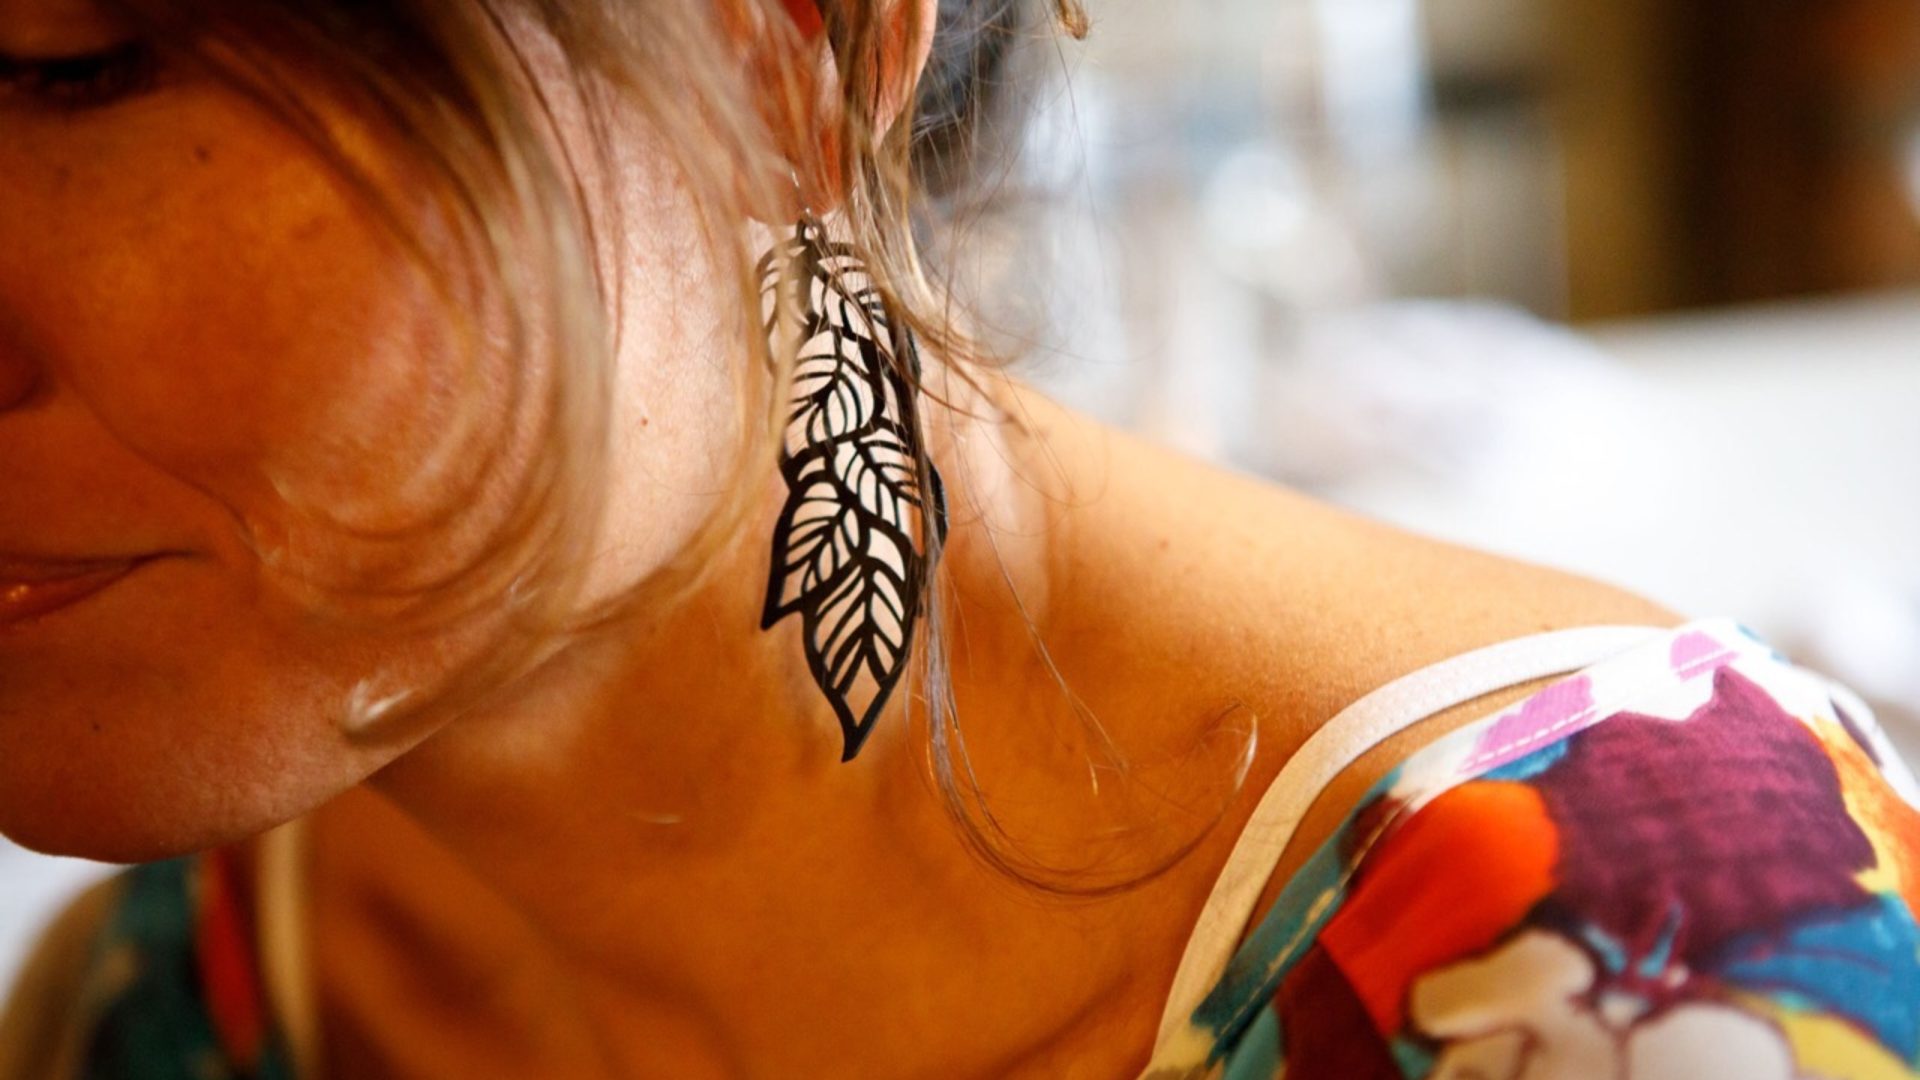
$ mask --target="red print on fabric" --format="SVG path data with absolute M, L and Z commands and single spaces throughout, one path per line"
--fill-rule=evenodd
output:
M 1573 740 L 1564 759 L 1534 779 L 1560 835 L 1557 901 L 1621 941 L 1638 941 L 1680 912 L 1676 950 L 1690 965 L 1704 961 L 1720 945 L 1744 932 L 1774 928 L 1809 910 L 1851 908 L 1868 899 L 1853 874 L 1875 863 L 1870 841 L 1847 813 L 1835 768 L 1812 733 L 1753 682 L 1728 666 L 1714 672 L 1713 696 L 1684 722 L 1633 713 L 1619 713 Z

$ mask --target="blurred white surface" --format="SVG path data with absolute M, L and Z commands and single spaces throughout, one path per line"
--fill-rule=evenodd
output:
M 1846 682 L 1872 703 L 1909 760 L 1920 761 L 1920 295 L 1902 294 L 1781 305 L 1599 329 L 1592 337 L 1615 362 L 1607 378 L 1570 363 L 1563 379 L 1545 378 L 1527 362 L 1484 392 L 1508 399 L 1506 408 L 1482 413 L 1501 422 L 1467 472 L 1385 466 L 1323 489 L 1322 495 L 1412 529 L 1615 582 L 1689 614 L 1731 614 L 1798 659 Z
M 51 858 L 30 853 L 0 838 L 0 999 L 2 1003 L 19 967 L 36 937 L 61 906 L 86 887 L 117 868 L 79 860 Z
M 1795 305 L 1599 330 L 1593 337 L 1616 364 L 1604 379 L 1570 366 L 1561 379 L 1543 379 L 1524 362 L 1480 390 L 1511 399 L 1497 413 L 1505 422 L 1498 452 L 1482 452 L 1472 473 L 1448 477 L 1389 467 L 1325 491 L 1330 497 L 1445 536 L 1524 557 L 1538 557 L 1634 586 L 1684 610 L 1743 610 L 1756 628 L 1797 612 L 1805 588 L 1822 589 L 1831 574 L 1868 574 L 1911 585 L 1920 540 L 1920 457 L 1920 296 Z

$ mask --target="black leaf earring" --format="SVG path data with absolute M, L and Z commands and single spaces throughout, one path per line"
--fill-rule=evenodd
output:
M 945 497 L 940 477 L 922 449 L 914 389 L 920 362 L 911 329 L 898 319 L 849 245 L 830 240 L 821 221 L 805 210 L 793 231 L 762 258 L 758 268 L 767 336 L 776 364 L 788 354 L 780 345 L 797 341 L 790 402 L 780 455 L 780 471 L 789 491 L 775 530 L 761 629 L 799 612 L 808 667 L 837 714 L 844 738 L 843 762 L 854 758 L 907 666 L 929 558 L 946 536 Z

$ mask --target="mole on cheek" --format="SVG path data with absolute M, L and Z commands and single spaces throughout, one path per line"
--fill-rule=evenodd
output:
M 201 164 L 206 164 L 210 162 L 212 158 L 211 150 L 207 147 L 202 145 L 196 145 L 193 151 L 194 157 L 197 162 Z

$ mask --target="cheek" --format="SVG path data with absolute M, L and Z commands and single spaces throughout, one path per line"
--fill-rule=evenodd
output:
M 0 112 L 0 346 L 27 349 L 50 389 L 44 408 L 0 415 L 1 462 L 0 507 L 35 507 L 47 521 L 0 521 L 0 542 L 54 543 L 56 534 L 115 544 L 136 537 L 189 538 L 195 551 L 153 563 L 106 591 L 0 642 L 0 829 L 35 847 L 116 859 L 149 858 L 235 839 L 304 812 L 406 749 L 351 747 L 333 724 L 364 678 L 378 690 L 428 685 L 445 666 L 487 644 L 478 626 L 430 638 L 389 639 L 316 615 L 300 582 L 356 581 L 423 557 L 415 540 L 403 556 L 353 530 L 321 528 L 289 508 L 288 495 L 372 531 L 417 518 L 420 502 L 406 483 L 461 409 L 487 411 L 505 398 L 497 372 L 463 383 L 464 350 L 414 265 L 347 197 L 305 146 L 228 94 L 179 88 L 102 116 L 33 121 Z M 265 567 L 240 534 L 291 557 Z M 443 544 L 431 558 L 465 554 Z
M 99 122 L 100 136 L 47 138 L 41 154 L 24 158 L 47 182 L 26 185 L 26 215 L 64 227 L 30 230 L 21 259 L 34 270 L 7 298 L 23 297 L 59 387 L 73 393 L 122 446 L 217 500 L 267 548 L 302 552 L 304 577 L 328 577 L 318 539 L 303 532 L 290 501 L 366 531 L 395 528 L 423 511 L 398 496 L 449 426 L 457 406 L 486 410 L 485 391 L 500 381 L 465 382 L 468 351 L 422 271 L 304 144 L 243 104 L 211 91 L 179 91 L 137 121 Z
M 100 263 L 75 265 L 68 280 L 88 283 L 73 299 L 111 314 L 68 343 L 70 386 L 126 444 L 197 479 L 241 492 L 261 474 L 273 473 L 397 426 L 400 415 L 379 416 L 371 406 L 395 397 L 423 375 L 429 359 L 405 341 L 408 283 L 351 224 L 334 214 L 303 215 L 309 200 L 287 195 L 305 176 L 275 177 L 273 204 L 252 206 L 255 215 L 210 215 L 176 204 L 139 247 Z M 221 177 L 200 176 L 208 201 L 257 199 L 257 193 L 222 190 Z

